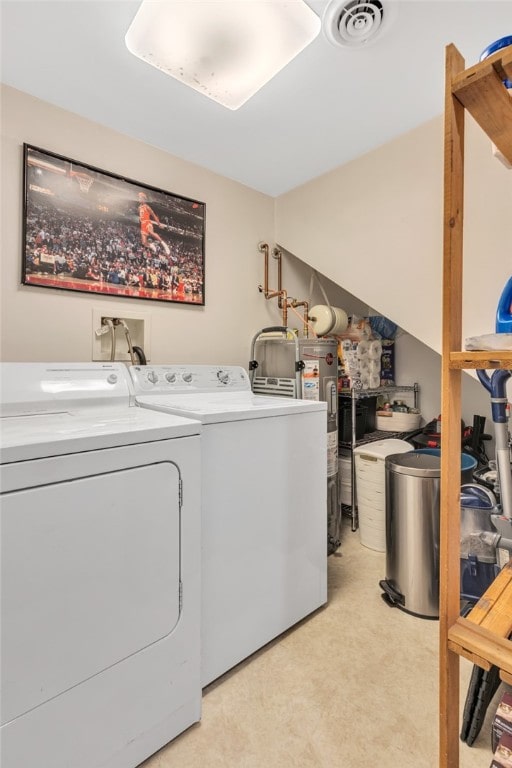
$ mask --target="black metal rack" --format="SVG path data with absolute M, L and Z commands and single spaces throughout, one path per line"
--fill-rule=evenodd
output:
M 350 450 L 351 458 L 351 505 L 341 504 L 342 514 L 351 518 L 351 527 L 353 532 L 358 529 L 358 513 L 355 492 L 355 464 L 353 458 L 353 451 L 355 447 L 385 439 L 395 438 L 400 439 L 407 439 L 418 433 L 418 429 L 403 432 L 396 432 L 377 430 L 364 434 L 364 438 L 356 439 L 356 408 L 357 402 L 366 398 L 403 392 L 413 392 L 414 408 L 418 408 L 419 398 L 419 386 L 417 382 L 412 385 L 393 385 L 372 389 L 359 390 L 353 389 L 342 390 L 338 395 L 340 399 L 351 399 L 351 429 L 352 433 L 350 441 L 338 441 L 339 448 L 344 448 Z

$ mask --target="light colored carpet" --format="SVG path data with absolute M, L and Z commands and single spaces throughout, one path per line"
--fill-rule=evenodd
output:
M 375 768 L 403 767 L 432 768 L 438 765 L 438 621 L 421 620 L 387 606 L 380 597 L 379 580 L 385 577 L 385 555 L 361 546 L 358 533 L 352 533 L 347 519 L 339 552 L 329 558 L 329 603 L 210 686 L 204 692 L 202 722 L 185 732 L 143 764 L 145 768 Z M 460 768 L 488 768 L 491 762 L 490 723 L 496 705 L 490 705 L 484 726 L 474 746 L 460 745 Z M 472 666 L 461 658 L 461 708 Z

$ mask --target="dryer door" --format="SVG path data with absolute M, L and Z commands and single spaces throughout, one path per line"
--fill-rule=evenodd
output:
M 151 464 L 116 470 L 3 494 L 1 514 L 1 603 L 2 607 L 1 636 L 2 721 L 6 723 L 170 634 L 180 618 L 180 478 L 177 466 L 168 460 Z M 82 474 L 87 474 L 88 453 L 75 456 Z M 25 462 L 27 477 L 33 479 L 41 462 Z M 47 459 L 44 464 L 50 478 L 56 470 L 49 466 L 59 460 Z

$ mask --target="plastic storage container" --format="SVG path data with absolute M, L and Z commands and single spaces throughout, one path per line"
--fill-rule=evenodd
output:
M 473 477 L 473 473 L 477 467 L 477 461 L 473 457 L 466 453 L 461 453 L 461 484 L 472 483 Z M 438 457 L 440 466 L 441 448 L 420 448 L 415 452 L 420 453 L 427 454 Z
M 381 431 L 400 432 L 405 432 L 414 430 L 419 428 L 421 421 L 421 414 L 417 413 L 393 412 L 391 411 L 384 415 L 377 413 L 376 418 L 376 428 Z
M 352 458 L 351 451 L 346 449 L 339 449 L 338 466 L 338 494 L 340 503 L 347 506 L 352 506 Z
M 352 412 L 351 401 L 338 398 L 338 425 L 339 441 L 349 443 L 352 441 Z M 357 403 L 355 411 L 356 417 L 356 440 L 362 439 L 365 433 L 366 427 L 366 407 Z
M 382 552 L 386 552 L 386 506 L 385 483 L 385 460 L 388 455 L 393 454 L 413 451 L 412 445 L 407 441 L 391 438 L 359 446 L 354 451 L 357 508 L 358 510 L 360 540 L 362 545 L 374 550 Z
M 376 423 L 377 397 L 376 395 L 374 396 L 365 396 L 361 399 L 361 403 L 363 404 L 366 409 L 365 434 L 373 432 L 377 429 Z

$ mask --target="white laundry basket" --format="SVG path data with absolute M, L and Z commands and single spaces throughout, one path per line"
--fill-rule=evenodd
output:
M 405 440 L 390 438 L 359 446 L 354 449 L 356 489 L 356 497 L 358 512 L 360 540 L 362 545 L 371 549 L 381 552 L 386 552 L 385 460 L 388 455 L 413 451 L 413 446 Z

